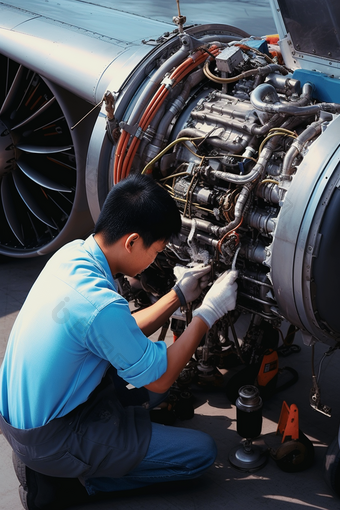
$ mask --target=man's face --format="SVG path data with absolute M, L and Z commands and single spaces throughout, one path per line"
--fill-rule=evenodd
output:
M 140 236 L 133 244 L 131 251 L 131 256 L 129 262 L 129 266 L 127 276 L 135 276 L 140 273 L 148 267 L 155 259 L 158 253 L 162 252 L 166 246 L 166 242 L 162 240 L 154 242 L 152 245 L 146 248 L 143 241 L 141 237 Z

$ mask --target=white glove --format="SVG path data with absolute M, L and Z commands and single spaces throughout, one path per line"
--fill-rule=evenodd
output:
M 238 271 L 234 270 L 229 270 L 219 277 L 214 283 L 206 295 L 200 307 L 193 311 L 193 316 L 198 316 L 211 328 L 214 323 L 229 311 L 234 309 L 236 305 L 237 289 L 237 285 L 236 280 L 238 276 Z
M 178 296 L 182 307 L 193 301 L 199 297 L 203 289 L 207 287 L 210 277 L 211 266 L 200 264 L 192 268 L 176 265 L 174 271 L 177 281 L 173 288 Z

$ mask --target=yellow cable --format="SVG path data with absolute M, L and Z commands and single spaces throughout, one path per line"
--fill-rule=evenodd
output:
M 274 179 L 267 178 L 263 180 L 260 183 L 260 185 L 266 183 L 271 183 L 279 185 L 279 181 L 278 181 Z
M 296 135 L 287 134 L 287 133 L 274 132 L 266 136 L 266 137 L 262 142 L 259 148 L 258 155 L 260 156 L 261 153 L 263 149 L 263 147 L 267 141 L 271 138 L 275 136 L 281 135 L 291 137 L 295 139 L 296 139 Z
M 294 132 L 281 127 L 276 127 L 269 129 L 269 133 L 272 132 L 278 132 L 292 135 L 293 137 L 297 138 L 297 134 Z
M 178 197 L 175 197 L 175 194 L 172 187 L 168 185 L 165 185 L 166 188 L 168 188 L 169 194 L 177 201 L 184 202 L 185 204 L 186 200 Z M 203 207 L 196 203 L 192 203 L 192 205 L 199 209 L 210 213 L 213 214 L 213 211 L 209 209 Z
M 192 141 L 200 139 L 205 138 L 205 136 L 201 136 L 199 137 L 192 138 L 186 137 L 178 138 L 172 142 L 167 146 L 154 158 L 146 165 L 142 171 L 142 174 L 145 174 L 150 167 L 167 152 L 171 148 L 179 143 L 187 141 L 193 142 Z
M 187 175 L 192 175 L 188 172 L 178 172 L 180 173 L 172 174 L 161 179 L 158 180 L 161 182 L 166 181 L 166 180 L 177 177 Z

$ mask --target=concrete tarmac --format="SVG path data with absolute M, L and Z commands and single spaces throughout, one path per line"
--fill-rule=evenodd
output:
M 309 394 L 311 386 L 311 349 L 303 345 L 298 333 L 295 343 L 301 347 L 301 351 L 280 359 L 280 368 L 289 367 L 296 369 L 300 377 L 294 385 L 264 401 L 262 434 L 260 440 L 263 444 L 276 431 L 283 400 L 289 405 L 296 404 L 299 411 L 299 427 L 314 444 L 315 460 L 311 467 L 299 473 L 288 473 L 281 470 L 271 457 L 265 466 L 255 472 L 246 472 L 232 467 L 229 461 L 229 454 L 242 440 L 236 431 L 236 408 L 227 399 L 224 388 L 209 390 L 196 387 L 191 388 L 195 397 L 195 416 L 188 420 L 177 420 L 174 425 L 202 430 L 212 435 L 218 445 L 218 456 L 214 465 L 201 477 L 195 481 L 173 485 L 166 484 L 128 493 L 118 493 L 110 500 L 73 507 L 73 510 L 107 510 L 111 509 L 122 510 L 138 509 L 177 510 L 220 509 L 237 510 L 241 508 L 284 510 L 340 510 L 340 499 L 334 495 L 324 480 L 323 471 L 326 449 L 337 433 L 340 420 L 340 405 L 338 376 L 340 364 L 340 353 L 336 351 L 324 359 L 320 377 L 322 402 L 332 407 L 332 416 L 329 418 L 313 410 L 309 404 Z M 49 257 L 31 259 L 0 258 L 0 364 L 3 358 L 10 330 L 32 284 Z M 0 432 L 0 510 L 18 510 L 22 508 L 18 494 L 18 483 L 12 467 L 10 448 Z M 328 347 L 321 344 L 316 344 L 316 368 Z M 224 373 L 225 384 L 238 368 Z

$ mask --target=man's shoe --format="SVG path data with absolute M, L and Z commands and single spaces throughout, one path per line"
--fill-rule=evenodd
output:
M 13 451 L 12 454 L 12 461 L 16 475 L 20 483 L 19 490 L 19 494 L 22 505 L 25 510 L 63 510 L 75 505 L 90 502 L 91 498 L 78 479 L 52 477 L 36 472 L 25 465 Z

